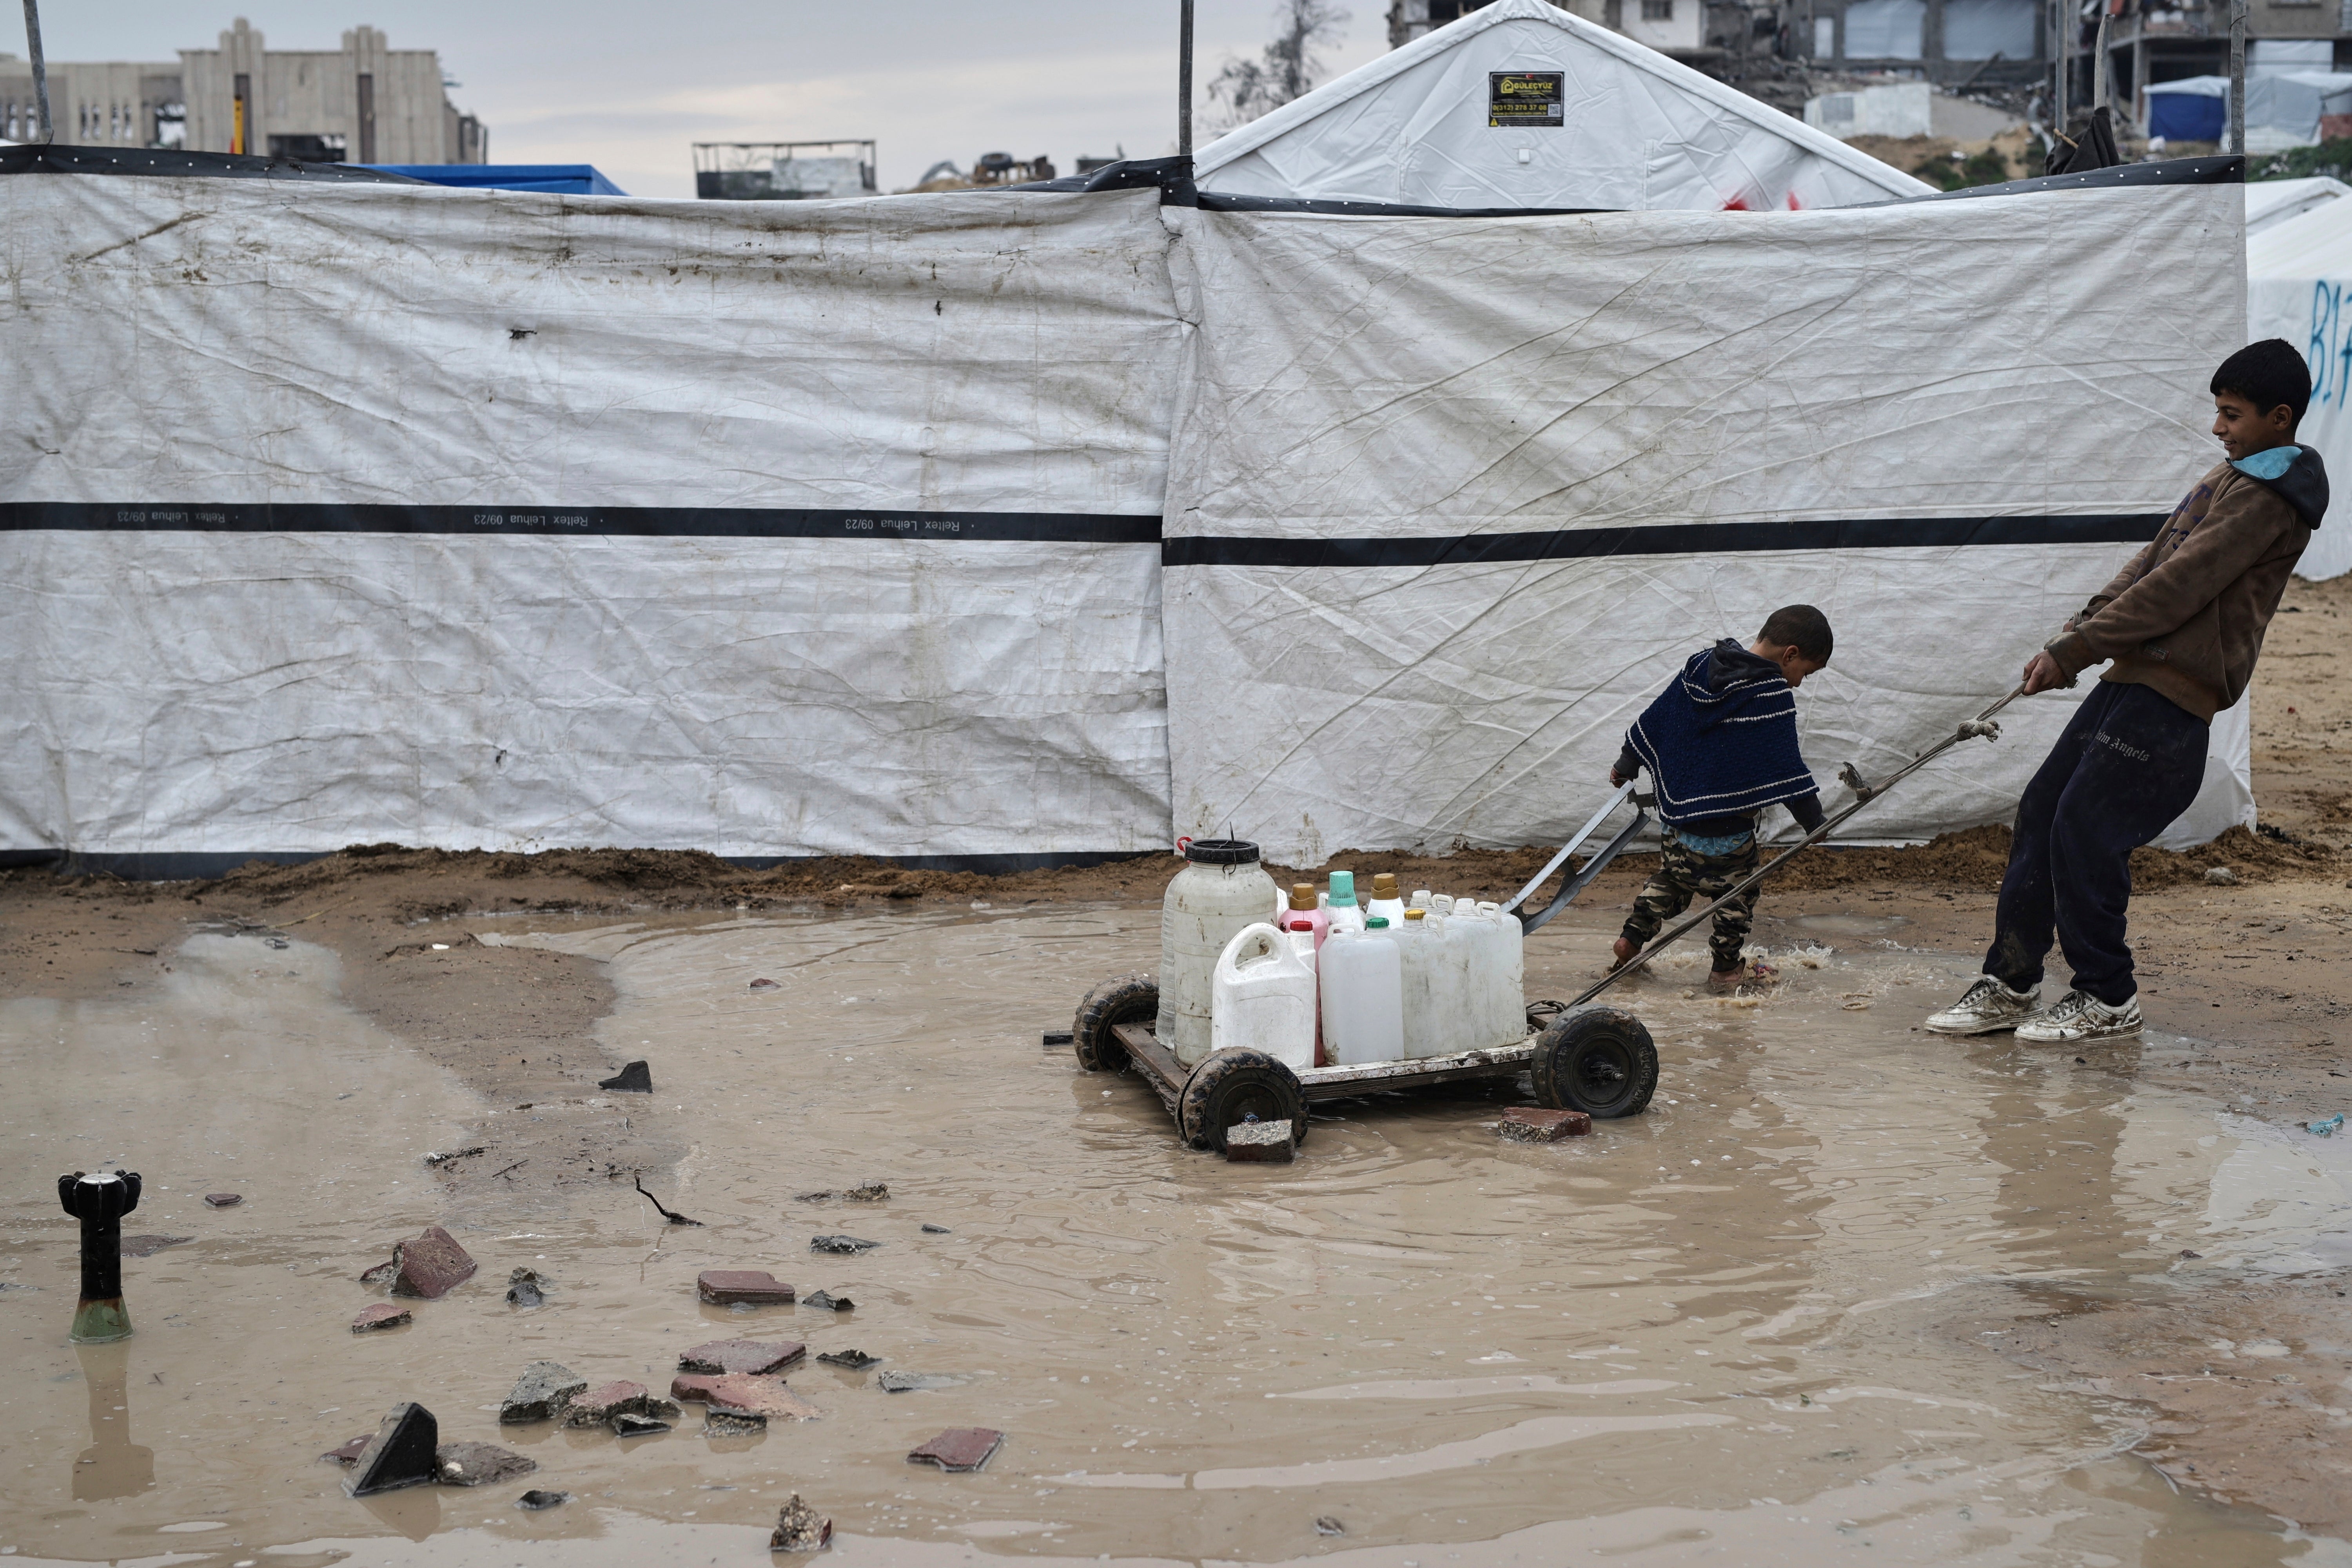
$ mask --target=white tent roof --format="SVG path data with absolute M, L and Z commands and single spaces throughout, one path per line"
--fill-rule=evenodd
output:
M 1933 187 L 1657 52 L 1541 0 L 1500 0 L 1405 45 L 1223 136 L 1196 154 L 1195 176 L 1202 188 L 1239 195 L 1384 202 L 1461 208 L 1510 207 L 1683 210 L 1842 206 L 1929 193 Z M 1559 71 L 1565 122 L 1558 128 L 1490 127 L 1487 113 L 1490 72 Z
M 2246 229 L 2249 238 L 2352 193 L 2352 187 L 2333 177 L 2318 176 L 2309 178 L 2250 182 L 2244 187 Z

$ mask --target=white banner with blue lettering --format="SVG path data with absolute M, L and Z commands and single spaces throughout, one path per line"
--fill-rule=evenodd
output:
M 2063 192 L 1795 214 L 1632 213 L 1478 222 L 1187 213 L 1173 274 L 1194 337 L 1171 453 L 1164 594 L 1177 831 L 1248 837 L 1296 865 L 1339 851 L 1556 843 L 1593 808 L 1627 726 L 1693 651 L 1726 636 L 1748 641 L 1780 605 L 1818 605 L 1836 629 L 1835 659 L 1799 693 L 1803 751 L 1833 808 L 1841 763 L 1883 775 L 2014 686 L 2022 664 L 2136 550 L 2217 454 L 2206 380 L 2242 341 L 2245 249 L 2237 185 Z M 2002 739 L 1956 748 L 1855 819 L 1853 836 L 1895 841 L 2006 818 L 2081 693 L 2023 700 L 2004 714 Z M 2205 793 L 2167 841 L 2193 843 L 2252 816 L 2241 715 L 2220 726 Z
M 2352 487 L 2352 203 L 2329 200 L 2294 217 L 2262 229 L 2248 240 L 2249 339 L 2281 338 L 2305 351 L 2313 378 L 2313 402 L 2298 429 L 2298 437 L 2316 447 L 2338 487 Z M 2296 574 L 2314 580 L 2331 578 L 2352 569 L 2352 489 L 2341 489 L 2339 501 L 2305 551 Z

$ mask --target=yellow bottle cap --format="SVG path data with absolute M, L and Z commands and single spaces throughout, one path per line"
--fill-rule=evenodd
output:
M 1294 910 L 1311 911 L 1317 909 L 1317 891 L 1312 883 L 1293 884 L 1289 896 L 1289 908 Z

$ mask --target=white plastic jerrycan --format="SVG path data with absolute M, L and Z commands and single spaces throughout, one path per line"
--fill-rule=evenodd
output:
M 1366 931 L 1334 930 L 1318 956 L 1325 1050 L 1335 1066 L 1363 1066 L 1399 1059 L 1403 1051 L 1402 981 L 1399 946 L 1386 935 L 1385 925 L 1369 922 Z
M 1290 937 L 1266 923 L 1253 923 L 1235 935 L 1221 952 L 1213 970 L 1210 1045 L 1213 1051 L 1239 1047 L 1264 1051 L 1297 1071 L 1313 1068 L 1315 1056 L 1317 982 L 1315 963 Z

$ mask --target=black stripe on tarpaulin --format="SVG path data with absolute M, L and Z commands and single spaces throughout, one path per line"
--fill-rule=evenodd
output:
M 0 502 L 0 531 L 459 534 L 551 537 L 579 536 L 807 538 L 1153 544 L 1160 540 L 1160 520 L 1157 515 L 926 510 L 533 506 L 530 507 L 268 503 L 212 505 L 32 502 Z
M 2146 543 L 2169 513 L 2150 513 L 1924 519 L 1817 520 L 1798 521 L 1674 524 L 1395 539 L 1288 539 L 1260 537 L 1188 536 L 1164 540 L 1161 556 L 1165 566 L 1414 567 L 1595 558 L 1807 551 L 2092 543 Z

